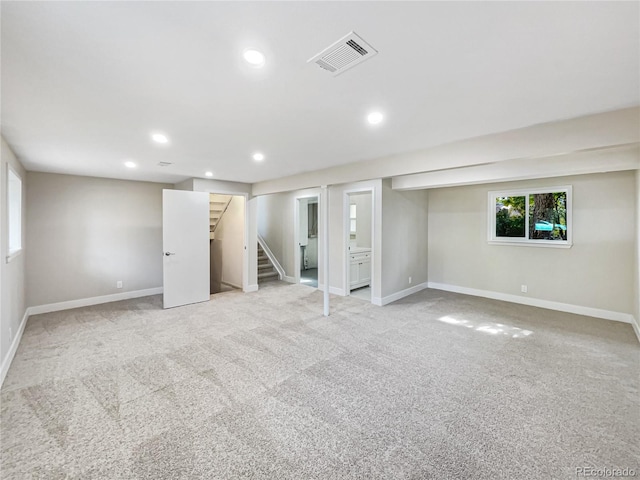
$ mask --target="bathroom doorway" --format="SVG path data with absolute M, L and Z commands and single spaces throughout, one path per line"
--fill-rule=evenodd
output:
M 297 243 L 298 243 L 296 259 L 299 283 L 317 288 L 318 286 L 318 196 L 297 198 Z
M 359 191 L 357 192 L 346 192 L 345 199 L 348 215 L 346 219 L 346 245 L 347 249 L 346 254 L 347 263 L 346 268 L 346 288 L 348 295 L 370 301 L 372 297 L 372 290 L 371 286 L 372 280 L 373 238 L 373 191 Z

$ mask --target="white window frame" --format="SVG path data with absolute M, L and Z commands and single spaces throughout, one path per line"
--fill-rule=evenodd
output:
M 564 248 L 570 248 L 573 244 L 572 236 L 573 232 L 572 211 L 572 185 L 566 185 L 562 186 L 555 186 L 524 189 L 506 190 L 492 191 L 488 192 L 488 244 L 505 245 L 528 246 Z M 566 192 L 566 218 L 567 240 L 553 240 L 529 239 L 529 195 L 547 193 L 557 193 L 560 192 Z M 496 237 L 496 202 L 498 197 L 507 197 L 509 196 L 526 196 L 525 203 L 526 208 L 525 215 L 525 237 Z
M 23 193 L 24 183 L 22 178 L 18 172 L 7 163 L 6 197 L 7 205 L 7 253 L 6 262 L 8 263 L 16 257 L 21 254 L 24 248 L 23 215 Z M 12 234 L 12 224 L 13 222 L 12 209 L 11 187 L 12 175 L 16 177 L 19 181 L 20 190 L 18 215 L 19 219 L 19 246 L 16 248 L 12 248 L 11 242 Z

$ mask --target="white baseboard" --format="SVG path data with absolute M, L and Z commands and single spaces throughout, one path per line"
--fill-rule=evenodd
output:
M 640 328 L 639 323 L 640 325 L 640 320 L 633 317 L 632 316 L 633 321 L 631 323 L 638 340 L 640 343 Z
M 221 281 L 220 283 L 224 285 L 229 286 L 236 289 L 242 289 L 242 286 L 236 284 L 231 282 Z
M 296 281 L 295 277 L 284 275 L 282 278 L 283 281 L 290 283 L 296 283 Z
M 259 288 L 258 284 L 254 284 L 252 285 L 248 285 L 245 289 L 244 287 L 243 292 L 248 293 L 258 291 Z
M 0 388 L 3 383 L 8 372 L 10 366 L 14 358 L 16 353 L 25 328 L 27 321 L 29 317 L 29 309 L 27 308 L 24 314 L 19 327 L 15 334 L 15 335 L 10 346 L 10 348 L 2 362 L 0 374 Z
M 65 310 L 82 307 L 124 300 L 160 294 L 163 294 L 163 286 L 149 289 L 125 292 L 101 296 L 54 303 L 30 307 L 28 309 L 29 315 L 33 315 L 52 312 Z
M 345 296 L 346 294 L 344 290 L 344 289 L 337 287 L 330 286 L 329 291 L 330 294 L 332 294 L 340 296 Z M 319 284 L 317 289 L 324 292 L 324 284 Z
M 428 288 L 441 290 L 493 299 L 553 310 L 598 318 L 626 323 L 630 323 L 634 328 L 636 334 L 640 340 L 639 328 L 633 315 L 626 313 L 594 308 L 571 304 L 509 294 L 499 292 L 489 291 L 432 282 L 428 282 Z
M 396 301 L 425 289 L 429 287 L 426 281 L 425 283 L 418 284 L 414 286 L 384 297 L 372 297 L 372 302 L 374 305 L 383 306 Z

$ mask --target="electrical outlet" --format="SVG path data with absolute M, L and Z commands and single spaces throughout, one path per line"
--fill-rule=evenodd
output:
M 117 281 L 116 287 L 119 289 L 123 288 L 123 283 L 120 279 L 120 281 Z
M 528 292 L 528 288 L 527 285 L 521 285 L 521 291 L 522 293 L 526 293 Z
M 409 276 L 408 281 L 409 284 L 413 283 L 412 282 L 412 278 L 413 277 Z

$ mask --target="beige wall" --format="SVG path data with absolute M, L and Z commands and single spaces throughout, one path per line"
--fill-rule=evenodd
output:
M 382 184 L 382 282 L 382 298 L 412 287 L 427 282 L 428 264 L 428 194 L 427 190 L 405 191 L 392 191 L 390 179 L 385 179 Z M 408 278 L 412 276 L 410 284 Z
M 630 314 L 634 312 L 634 251 L 637 233 L 635 225 L 635 179 L 632 171 L 517 182 L 429 190 L 429 223 L 428 262 L 429 282 L 432 282 L 539 299 Z M 491 245 L 487 244 L 487 193 L 492 190 L 548 186 L 573 185 L 573 247 L 569 249 L 522 246 Z M 528 285 L 528 294 L 519 292 L 522 284 Z
M 27 192 L 27 250 L 31 253 L 27 262 L 27 301 L 29 306 L 34 306 L 132 291 L 162 287 L 162 190 L 172 185 L 44 173 L 29 172 Z M 117 280 L 123 280 L 123 289 L 116 289 Z
M 28 249 L 25 244 L 28 237 L 26 233 L 27 177 L 26 172 L 4 139 L 2 137 L 1 144 L 0 208 L 0 292 L 0 353 L 2 361 L 2 371 L 6 374 L 8 355 L 12 341 L 17 334 L 26 310 L 25 281 L 26 258 L 28 253 Z M 22 251 L 7 264 L 8 244 L 7 172 L 9 163 L 22 179 Z
M 222 282 L 229 284 L 237 288 L 243 288 L 243 263 L 244 241 L 245 207 L 245 198 L 242 196 L 233 196 L 229 205 L 221 220 L 216 228 L 215 239 L 221 241 L 222 259 Z

